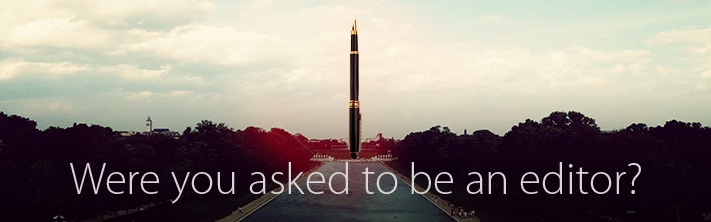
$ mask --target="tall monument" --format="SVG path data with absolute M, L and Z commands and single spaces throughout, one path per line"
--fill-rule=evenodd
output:
M 351 32 L 351 40 L 350 63 L 350 90 L 349 113 L 349 140 L 350 154 L 353 160 L 357 158 L 361 147 L 361 113 L 360 113 L 358 96 L 359 90 L 358 50 L 357 32 L 356 21 L 354 21 Z

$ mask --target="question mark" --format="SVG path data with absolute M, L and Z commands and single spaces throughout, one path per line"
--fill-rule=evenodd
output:
M 631 183 L 632 187 L 634 187 L 635 181 L 641 173 L 641 166 L 639 164 L 635 163 L 631 163 L 627 165 L 630 166 L 636 166 L 638 169 L 637 173 L 633 178 Z M 631 193 L 634 194 L 635 194 L 635 190 L 631 190 Z

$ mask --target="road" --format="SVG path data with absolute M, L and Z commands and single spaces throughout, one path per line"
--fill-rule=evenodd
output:
M 410 186 L 398 177 L 397 186 L 391 176 L 384 174 L 381 179 L 380 184 L 382 190 L 387 192 L 395 187 L 395 191 L 390 194 L 382 194 L 377 190 L 376 181 L 379 174 L 391 171 L 379 162 L 371 162 L 349 163 L 348 171 L 348 194 L 334 194 L 328 186 L 328 180 L 332 173 L 345 171 L 346 162 L 326 162 L 314 172 L 324 173 L 326 184 L 312 184 L 311 189 L 315 191 L 325 191 L 324 194 L 311 194 L 306 187 L 306 180 L 300 180 L 299 185 L 307 194 L 294 193 L 290 194 L 286 193 L 279 195 L 244 219 L 244 221 L 451 221 L 451 218 L 426 198 L 421 195 L 411 194 Z M 345 181 L 342 176 L 336 175 L 333 181 L 333 190 L 337 192 L 343 189 L 345 185 Z M 369 175 L 368 189 L 376 194 L 367 194 L 365 188 L 365 178 L 362 173 L 367 169 L 375 174 Z

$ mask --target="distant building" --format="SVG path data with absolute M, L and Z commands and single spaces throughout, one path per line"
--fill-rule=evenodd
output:
M 156 128 L 150 133 L 157 135 L 164 135 L 176 138 L 178 138 L 181 136 L 180 133 L 176 132 L 177 131 L 172 131 L 167 128 Z
M 180 137 L 180 133 L 171 130 L 167 128 L 153 128 L 153 123 L 150 117 L 149 115 L 146 121 L 146 132 L 143 133 L 146 135 L 163 135 L 175 138 L 176 139 Z
M 349 148 L 346 139 L 340 138 L 342 139 L 309 139 L 307 143 L 310 148 L 317 150 L 348 150 Z M 383 150 L 382 144 L 387 140 L 382 133 L 379 133 L 374 136 L 376 137 L 369 138 L 365 138 L 365 140 L 361 141 L 361 150 Z
M 152 120 L 149 116 L 147 117 L 145 127 L 146 127 L 145 131 L 141 132 L 131 131 L 116 131 L 114 132 L 119 134 L 123 137 L 128 137 L 138 135 L 150 136 L 151 135 L 162 135 L 175 138 L 176 139 L 180 138 L 181 134 L 179 132 L 173 131 L 167 128 L 158 128 L 154 129 Z
M 364 142 L 376 142 L 380 141 L 384 139 L 382 133 L 378 133 L 375 137 L 371 138 L 366 138 Z
M 312 139 L 308 140 L 307 144 L 311 149 L 322 150 L 347 150 L 349 149 L 345 140 L 341 138 L 342 139 Z

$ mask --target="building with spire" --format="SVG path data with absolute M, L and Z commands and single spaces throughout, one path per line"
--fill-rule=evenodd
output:
M 151 134 L 153 130 L 152 120 L 151 119 L 149 115 L 146 120 L 146 131 L 144 131 L 148 134 Z
M 166 128 L 153 128 L 153 122 L 150 116 L 148 116 L 145 122 L 145 129 L 143 132 L 129 131 L 114 131 L 124 137 L 128 137 L 138 135 L 150 136 L 151 135 L 162 135 L 172 137 L 176 139 L 180 138 L 180 133 L 175 131 L 171 131 L 170 129 Z

